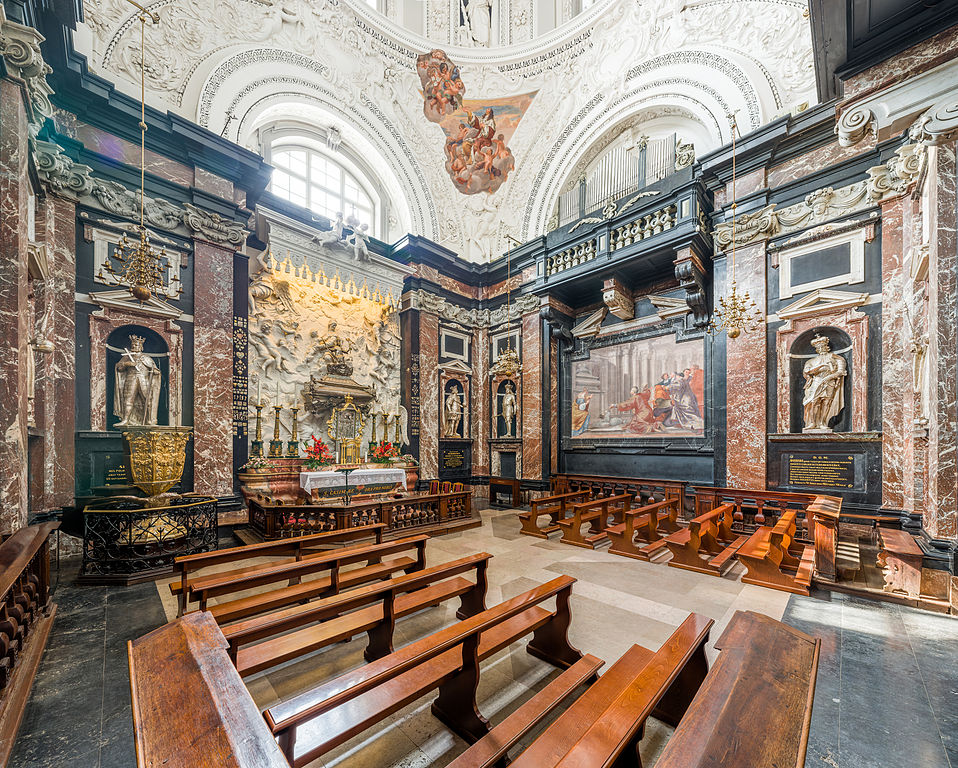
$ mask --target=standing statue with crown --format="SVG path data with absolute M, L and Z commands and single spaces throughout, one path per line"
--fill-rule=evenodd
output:
M 123 355 L 115 367 L 114 414 L 120 418 L 115 426 L 139 426 L 156 425 L 161 383 L 161 373 L 150 355 L 143 350 L 145 338 L 131 334 L 130 339 L 130 348 L 123 351 Z

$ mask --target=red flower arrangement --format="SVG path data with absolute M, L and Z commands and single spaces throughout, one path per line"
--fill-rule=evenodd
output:
M 391 459 L 399 456 L 399 446 L 385 440 L 382 440 L 371 446 L 368 455 L 369 460 L 375 463 L 389 463 Z
M 336 460 L 325 443 L 312 435 L 310 437 L 312 444 L 307 440 L 303 442 L 306 457 L 304 464 L 308 470 L 314 470 L 334 464 Z

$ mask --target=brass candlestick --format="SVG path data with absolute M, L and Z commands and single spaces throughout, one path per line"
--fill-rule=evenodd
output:
M 400 445 L 401 436 L 400 431 L 400 418 L 399 413 L 393 414 L 394 424 L 394 441 L 397 445 Z
M 273 438 L 270 442 L 269 453 L 269 458 L 283 458 L 284 442 L 281 438 L 280 413 L 283 409 L 283 405 L 274 405 L 274 431 Z
M 298 415 L 299 406 L 291 406 L 292 416 L 291 438 L 288 442 L 286 456 L 289 458 L 299 458 L 298 426 Z
M 376 418 L 377 415 L 375 411 L 370 410 L 371 424 L 371 441 L 373 444 L 377 443 Z
M 261 402 L 259 403 L 253 403 L 252 407 L 256 408 L 255 439 L 251 442 L 251 457 L 263 457 L 262 417 L 262 410 L 266 404 Z

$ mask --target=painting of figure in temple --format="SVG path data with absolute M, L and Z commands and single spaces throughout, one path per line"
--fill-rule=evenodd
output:
M 704 435 L 705 399 L 704 374 L 704 346 L 701 340 L 677 343 L 673 334 L 591 349 L 590 358 L 572 362 L 571 434 L 572 438 L 651 438 L 700 437 Z
M 419 55 L 417 61 L 417 70 L 421 82 L 423 97 L 423 110 L 426 117 L 430 122 L 440 123 L 445 116 L 453 114 L 461 108 L 465 89 L 458 67 L 451 62 L 444 51 L 437 49 L 427 54 Z

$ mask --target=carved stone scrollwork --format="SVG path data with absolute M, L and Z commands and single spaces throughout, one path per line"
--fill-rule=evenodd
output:
M 76 163 L 55 143 L 37 140 L 35 144 L 34 158 L 39 178 L 56 194 L 75 200 L 92 192 L 94 181 L 90 174 L 92 170 L 89 166 Z
M 858 107 L 844 110 L 837 123 L 835 130 L 838 135 L 839 144 L 845 147 L 852 146 L 863 139 L 870 131 L 875 120 L 874 112 L 870 108 L 864 107 Z
M 886 164 L 873 167 L 868 169 L 869 177 L 867 184 L 869 200 L 878 201 L 888 196 L 899 195 L 905 193 L 912 183 L 917 180 L 922 170 L 924 154 L 920 145 L 914 144 L 909 144 L 897 149 L 895 157 L 890 158 Z
M 756 212 L 736 217 L 735 235 L 737 244 L 742 244 L 759 239 L 766 239 L 778 233 L 779 225 L 778 218 L 774 210 L 775 205 L 771 204 Z M 718 250 L 723 251 L 732 244 L 732 227 L 731 222 L 724 222 L 716 225 L 714 232 L 715 243 Z
M 611 313 L 622 320 L 631 320 L 634 316 L 634 304 L 631 291 L 619 280 L 613 277 L 604 281 L 602 298 Z
M 44 118 L 52 116 L 53 110 L 49 97 L 53 92 L 45 77 L 52 72 L 52 68 L 44 62 L 40 47 L 45 38 L 33 28 L 4 20 L 0 28 L 0 53 L 4 60 L 9 74 L 22 80 L 28 93 L 32 114 L 29 118 L 34 134 Z
M 681 285 L 686 291 L 686 301 L 691 311 L 693 323 L 696 327 L 704 327 L 709 321 L 709 312 L 707 286 L 707 272 L 700 258 L 693 252 L 685 250 L 675 262 L 675 275 Z
M 695 156 L 694 145 L 691 143 L 684 143 L 680 141 L 676 143 L 676 149 L 675 170 L 677 171 L 690 166 L 695 162 Z
M 447 302 L 444 298 L 420 289 L 412 295 L 412 307 L 435 314 L 444 320 L 470 328 L 487 327 L 497 325 L 508 320 L 515 320 L 539 307 L 540 299 L 536 294 L 524 294 L 518 297 L 512 302 L 507 316 L 506 306 L 500 306 L 494 310 L 482 309 L 469 309 Z
M 936 103 L 919 118 L 909 131 L 909 136 L 913 142 L 931 145 L 937 145 L 958 140 L 958 97 L 952 96 L 947 99 Z
M 572 344 L 574 340 L 571 330 L 569 320 L 565 318 L 552 306 L 545 306 L 540 309 L 540 317 L 548 323 L 550 336 L 556 339 L 561 343 Z
M 190 230 L 215 243 L 227 243 L 234 246 L 240 246 L 246 238 L 246 231 L 244 227 L 217 214 L 203 211 L 190 204 L 185 204 L 184 222 Z

